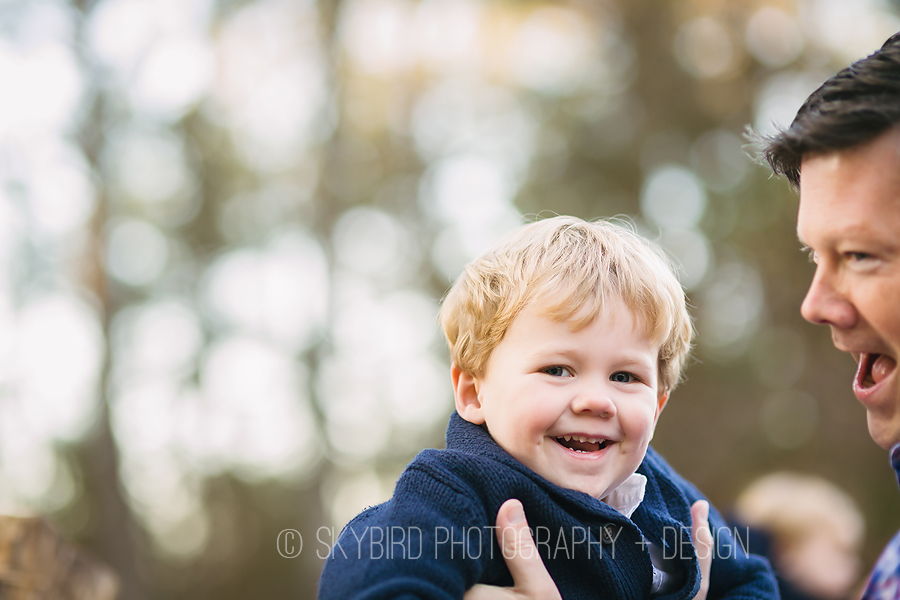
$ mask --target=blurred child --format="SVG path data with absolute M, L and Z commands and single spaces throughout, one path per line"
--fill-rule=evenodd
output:
M 322 599 L 428 598 L 459 599 L 475 584 L 511 585 L 512 581 L 492 527 L 501 504 L 511 497 L 522 500 L 538 549 L 563 598 L 692 598 L 700 588 L 700 567 L 691 539 L 691 505 L 704 497 L 648 446 L 659 417 L 682 372 L 693 334 L 684 294 L 668 262 L 654 246 L 619 224 L 557 216 L 519 228 L 466 267 L 447 295 L 439 317 L 450 348 L 456 409 L 447 429 L 447 450 L 425 450 L 405 469 L 389 502 L 367 509 L 346 526 L 326 561 L 318 592 Z M 720 516 L 711 510 L 710 522 L 717 545 L 712 559 L 709 598 L 776 598 L 775 581 L 765 560 L 739 551 Z
M 843 600 L 850 597 L 854 585 L 859 583 L 860 569 L 859 553 L 864 531 L 862 514 L 853 500 L 835 485 L 818 476 L 782 472 L 765 476 L 752 483 L 741 495 L 735 504 L 735 516 L 742 525 L 749 526 L 766 535 L 771 545 L 770 556 L 779 581 L 779 586 L 783 600 Z

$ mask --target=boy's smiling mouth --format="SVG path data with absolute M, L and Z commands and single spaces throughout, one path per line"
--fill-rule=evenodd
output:
M 591 437 L 576 435 L 566 435 L 554 438 L 558 444 L 572 451 L 586 453 L 597 452 L 607 447 L 612 441 L 601 437 Z

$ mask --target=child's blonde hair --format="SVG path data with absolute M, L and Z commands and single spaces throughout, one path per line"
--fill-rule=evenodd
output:
M 858 549 L 863 539 L 865 526 L 861 511 L 853 499 L 840 488 L 826 479 L 815 475 L 786 472 L 778 472 L 761 477 L 746 488 L 735 503 L 734 511 L 741 524 L 762 529 L 771 535 L 778 551 L 788 551 L 800 545 L 802 541 L 817 532 L 828 532 L 845 547 Z
M 691 347 L 693 329 L 683 290 L 674 273 L 672 265 L 660 249 L 622 223 L 601 220 L 589 222 L 573 217 L 557 216 L 525 225 L 500 240 L 482 255 L 468 265 L 446 295 L 440 313 L 440 321 L 449 345 L 452 362 L 463 371 L 477 377 L 484 375 L 491 352 L 503 338 L 512 321 L 528 303 L 537 303 L 548 317 L 560 321 L 570 320 L 578 312 L 578 318 L 570 324 L 577 331 L 597 317 L 607 299 L 620 299 L 634 312 L 636 319 L 648 337 L 661 345 L 658 359 L 659 393 L 671 391 L 681 379 L 682 371 Z

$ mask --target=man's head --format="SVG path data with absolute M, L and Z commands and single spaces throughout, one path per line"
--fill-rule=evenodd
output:
M 775 172 L 786 176 L 796 189 L 800 184 L 801 161 L 808 155 L 821 155 L 857 146 L 872 140 L 893 127 L 900 125 L 900 32 L 888 39 L 879 50 L 868 57 L 854 63 L 827 80 L 802 105 L 789 128 L 770 139 L 764 151 L 765 157 Z
M 664 256 L 627 228 L 606 222 L 590 223 L 570 217 L 556 217 L 525 226 L 504 239 L 467 267 L 446 298 L 440 315 L 453 357 L 452 375 L 457 412 L 466 420 L 486 427 L 496 442 L 516 459 L 551 482 L 604 499 L 633 473 L 642 461 L 670 389 L 676 384 L 691 343 L 692 329 L 682 290 Z
M 772 139 L 765 153 L 775 171 L 786 175 L 800 190 L 798 233 L 818 267 L 800 312 L 810 322 L 829 325 L 836 348 L 852 354 L 859 364 L 852 390 L 867 409 L 869 431 L 876 443 L 886 448 L 900 442 L 900 383 L 896 367 L 900 352 L 900 157 L 900 33 L 889 39 L 882 49 L 832 77 L 810 96 L 789 128 Z

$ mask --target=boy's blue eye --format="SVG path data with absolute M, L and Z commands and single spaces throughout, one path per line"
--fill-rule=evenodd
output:
M 630 383 L 635 379 L 633 375 L 627 372 L 615 372 L 610 378 L 611 381 L 619 383 Z
M 554 377 L 567 377 L 572 375 L 571 371 L 567 368 L 559 365 L 554 365 L 543 369 L 543 372 Z

